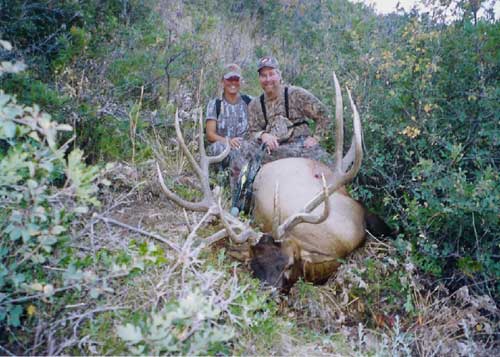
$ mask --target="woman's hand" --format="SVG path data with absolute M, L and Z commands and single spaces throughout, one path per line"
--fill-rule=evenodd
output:
M 240 137 L 236 137 L 232 138 L 229 138 L 230 145 L 232 149 L 240 149 L 241 145 L 243 139 Z

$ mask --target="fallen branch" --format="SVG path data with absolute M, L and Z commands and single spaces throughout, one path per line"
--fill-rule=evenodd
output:
M 39 298 L 46 297 L 50 297 L 45 293 L 39 293 L 32 295 L 26 296 L 16 299 L 8 300 L 8 297 L 4 298 L 4 301 L 0 302 L 0 306 L 4 306 L 8 304 L 19 303 L 28 301 Z M 50 296 L 55 295 L 58 293 L 75 288 L 83 286 L 87 286 L 88 284 L 75 283 L 71 285 L 59 288 L 54 290 Z M 130 272 L 125 272 L 127 273 L 122 273 L 114 275 L 104 277 L 100 278 L 95 281 L 96 282 L 108 279 L 113 279 L 128 276 Z
M 114 219 L 95 214 L 94 217 L 95 217 L 103 221 L 103 222 L 113 224 L 141 234 L 145 236 L 153 238 L 168 245 L 172 249 L 179 253 L 180 249 L 176 244 L 157 234 L 149 232 L 137 227 L 134 227 Z

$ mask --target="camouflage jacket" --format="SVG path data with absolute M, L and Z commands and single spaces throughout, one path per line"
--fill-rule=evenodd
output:
M 329 113 L 325 105 L 310 92 L 302 88 L 293 86 L 288 86 L 289 117 L 286 116 L 284 93 L 284 86 L 282 93 L 275 99 L 271 101 L 265 96 L 264 100 L 266 108 L 267 120 L 267 124 L 261 106 L 260 97 L 254 98 L 249 105 L 249 134 L 252 139 L 259 139 L 261 134 L 265 132 L 277 136 L 279 141 L 284 142 L 289 141 L 293 141 L 297 138 L 311 135 L 309 127 L 306 123 L 302 124 L 305 119 L 309 118 L 316 121 L 316 136 L 325 137 L 329 121 Z
M 217 120 L 217 134 L 224 137 L 242 137 L 247 133 L 248 127 L 248 107 L 244 100 L 240 97 L 238 101 L 234 104 L 229 103 L 222 97 L 221 106 L 219 117 L 217 119 L 216 108 L 216 99 L 210 100 L 207 106 L 206 115 L 206 120 Z

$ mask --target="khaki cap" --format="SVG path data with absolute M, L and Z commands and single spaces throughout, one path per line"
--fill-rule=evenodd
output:
M 224 67 L 223 76 L 224 79 L 228 79 L 228 78 L 236 76 L 236 77 L 241 78 L 241 70 L 240 66 L 234 63 L 230 64 L 229 64 Z
M 268 67 L 276 69 L 280 67 L 279 66 L 278 62 L 275 57 L 269 56 L 265 56 L 260 59 L 258 63 L 258 71 L 265 67 Z

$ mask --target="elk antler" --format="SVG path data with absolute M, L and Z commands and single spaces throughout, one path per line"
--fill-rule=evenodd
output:
M 324 174 L 322 174 L 323 192 L 324 208 L 321 215 L 315 215 L 311 213 L 301 212 L 291 216 L 285 221 L 283 225 L 279 226 L 280 220 L 279 193 L 279 186 L 278 181 L 276 184 L 274 202 L 274 207 L 272 231 L 274 239 L 278 243 L 288 230 L 300 223 L 304 223 L 317 224 L 321 223 L 328 218 L 330 211 L 330 203 L 329 199 L 328 188 Z
M 337 190 L 351 181 L 356 175 L 360 168 L 363 155 L 362 146 L 362 129 L 359 114 L 351 96 L 349 89 L 347 88 L 350 103 L 353 113 L 353 122 L 354 132 L 351 146 L 345 157 L 343 157 L 343 141 L 344 137 L 343 122 L 343 104 L 340 86 L 337 79 L 335 72 L 333 72 L 333 77 L 335 86 L 336 106 L 336 123 L 335 162 L 333 170 L 333 181 L 327 188 L 325 182 L 323 192 L 318 193 L 315 197 L 306 204 L 302 211 L 287 218 L 279 227 L 275 227 L 276 218 L 273 219 L 273 238 L 277 241 L 281 241 L 286 232 L 300 223 L 320 223 L 326 219 L 329 213 L 327 207 L 329 200 L 329 196 Z M 311 212 L 323 202 L 325 202 L 324 211 L 322 217 L 311 216 Z M 275 208 L 275 217 L 279 210 Z
M 209 182 L 209 164 L 221 162 L 227 157 L 231 149 L 228 139 L 226 139 L 226 146 L 223 152 L 216 156 L 207 156 L 204 145 L 203 123 L 201 113 L 199 120 L 199 150 L 200 158 L 198 164 L 185 143 L 179 124 L 178 112 L 176 110 L 175 119 L 175 128 L 179 145 L 182 150 L 185 154 L 200 182 L 203 198 L 198 202 L 191 202 L 183 199 L 168 188 L 164 181 L 160 166 L 157 161 L 157 172 L 160 185 L 167 198 L 174 202 L 178 205 L 189 210 L 201 212 L 206 212 L 205 217 L 197 224 L 195 229 L 190 235 L 194 235 L 196 230 L 201 227 L 206 218 L 211 215 L 219 215 L 225 228 L 209 237 L 207 241 L 211 243 L 228 236 L 236 243 L 241 243 L 252 237 L 257 238 L 257 233 L 229 213 L 223 210 L 220 203 L 215 199 L 220 197 L 217 186 L 212 193 Z M 235 232 L 235 228 L 240 231 L 239 235 Z

